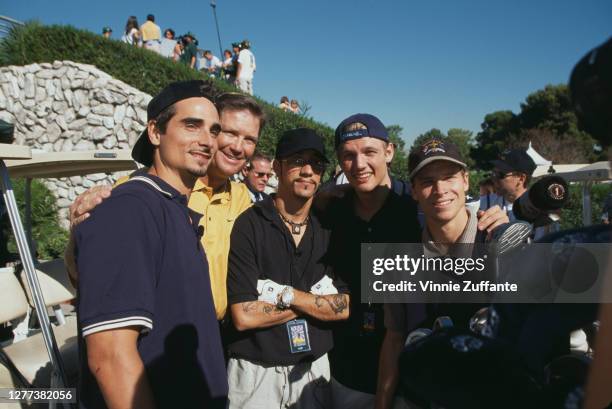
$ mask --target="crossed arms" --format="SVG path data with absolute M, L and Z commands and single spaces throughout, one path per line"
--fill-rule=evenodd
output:
M 349 294 L 317 295 L 294 289 L 294 299 L 290 308 L 286 309 L 279 309 L 277 306 L 264 301 L 251 301 L 232 304 L 230 308 L 234 324 L 238 330 L 242 331 L 257 328 L 267 328 L 284 323 L 302 315 L 308 316 L 323 321 L 329 321 L 344 320 L 348 318 L 349 314 Z

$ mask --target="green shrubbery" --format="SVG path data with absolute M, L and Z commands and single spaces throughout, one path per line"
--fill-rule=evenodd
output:
M 39 259 L 49 259 L 63 257 L 63 252 L 68 239 L 68 233 L 59 226 L 57 210 L 56 199 L 44 184 L 37 180 L 33 180 L 31 188 L 31 205 L 32 227 L 32 235 L 37 253 Z M 13 186 L 22 221 L 26 220 L 24 212 L 25 206 L 24 194 L 25 190 L 25 183 L 24 179 L 18 179 L 13 181 Z M 17 247 L 11 229 L 10 223 L 6 215 L 2 220 L 0 227 L 3 231 L 3 237 L 8 237 L 7 250 L 11 253 L 17 253 Z
M 568 204 L 563 210 L 561 216 L 561 225 L 562 229 L 568 229 L 582 226 L 582 184 L 574 184 L 570 186 L 570 199 Z M 593 224 L 600 224 L 601 220 L 602 210 L 604 202 L 608 194 L 612 192 L 612 184 L 600 184 L 596 184 L 591 187 L 592 221 Z
M 44 26 L 37 23 L 29 23 L 22 27 L 15 29 L 0 45 L 0 65 L 26 65 L 34 63 L 52 62 L 56 60 L 66 60 L 93 65 L 115 78 L 153 96 L 169 83 L 180 80 L 199 79 L 207 79 L 207 75 L 188 68 L 183 65 L 162 57 L 151 51 L 134 47 L 116 40 L 109 40 L 94 33 L 69 26 Z M 262 133 L 259 145 L 261 151 L 269 154 L 273 153 L 277 138 L 285 130 L 297 127 L 310 127 L 319 132 L 325 139 L 331 155 L 333 146 L 333 132 L 331 128 L 309 118 L 282 111 L 274 105 L 260 99 L 256 98 L 266 112 L 268 124 Z M 221 80 L 212 80 L 219 91 L 238 91 L 235 87 Z
M 164 58 L 150 51 L 134 47 L 115 40 L 109 40 L 91 32 L 68 26 L 44 26 L 37 23 L 30 23 L 13 31 L 4 41 L 0 42 L 0 65 L 23 65 L 61 60 L 66 60 L 93 65 L 112 76 L 140 90 L 153 95 L 169 83 L 177 80 L 206 79 L 206 75 Z M 297 115 L 280 110 L 274 105 L 257 98 L 267 114 L 267 124 L 262 133 L 259 144 L 259 150 L 268 154 L 272 154 L 278 138 L 283 131 L 297 127 L 309 127 L 314 129 L 324 137 L 332 165 L 336 165 L 336 159 L 333 153 L 333 130 L 328 126 L 315 121 L 311 118 Z M 404 141 L 400 138 L 401 128 L 392 125 L 389 129 L 393 141 L 399 147 L 391 167 L 392 171 L 396 176 L 406 179 L 407 175 L 407 158 L 404 149 Z M 581 191 L 579 186 L 572 186 L 571 190 L 572 194 L 570 204 L 563 214 L 563 227 L 581 226 Z M 592 196 L 594 222 L 598 222 L 601 211 L 601 204 L 607 193 L 611 190 L 609 185 L 597 185 L 593 187 Z M 474 196 L 478 196 L 478 181 L 484 177 L 484 172 L 470 172 L 470 193 Z M 216 87 L 221 91 L 238 91 L 235 87 L 221 80 L 213 80 Z M 38 244 L 52 253 L 59 243 L 53 243 L 48 246 Z

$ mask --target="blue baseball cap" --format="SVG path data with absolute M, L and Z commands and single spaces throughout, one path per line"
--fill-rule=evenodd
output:
M 335 148 L 347 141 L 364 137 L 373 137 L 388 142 L 390 141 L 387 130 L 383 123 L 375 116 L 368 114 L 359 113 L 351 116 L 341 122 L 336 129 L 335 134 Z M 366 129 L 359 129 L 351 131 L 344 131 L 345 128 L 354 123 L 359 123 L 364 125 Z

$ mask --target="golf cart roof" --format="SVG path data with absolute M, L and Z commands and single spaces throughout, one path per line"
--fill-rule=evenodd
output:
M 610 169 L 610 165 L 608 161 L 603 161 L 590 164 L 558 164 L 552 165 L 555 171 L 555 174 L 561 176 L 569 182 L 594 181 L 603 181 L 612 179 L 612 173 Z M 537 167 L 533 174 L 534 178 L 545 176 L 549 174 L 550 165 L 543 165 Z
M 29 147 L 27 146 L 10 144 L 0 143 L 0 160 L 7 160 L 30 159 L 32 155 Z
M 7 160 L 6 165 L 12 178 L 54 178 L 67 177 L 98 173 L 107 173 L 137 169 L 137 166 L 131 157 L 129 150 L 100 150 L 97 151 L 49 152 L 40 153 L 32 152 L 31 159 L 25 160 Z
M 570 182 L 589 181 L 604 181 L 612 179 L 612 172 L 610 166 L 610 162 L 606 161 L 600 161 L 580 168 L 574 171 L 560 173 L 556 173 Z

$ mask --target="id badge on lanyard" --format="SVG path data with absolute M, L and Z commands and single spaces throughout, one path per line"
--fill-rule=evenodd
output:
M 296 319 L 286 323 L 290 348 L 291 353 L 298 353 L 311 351 L 311 349 L 308 331 L 308 325 L 306 320 L 302 319 Z

